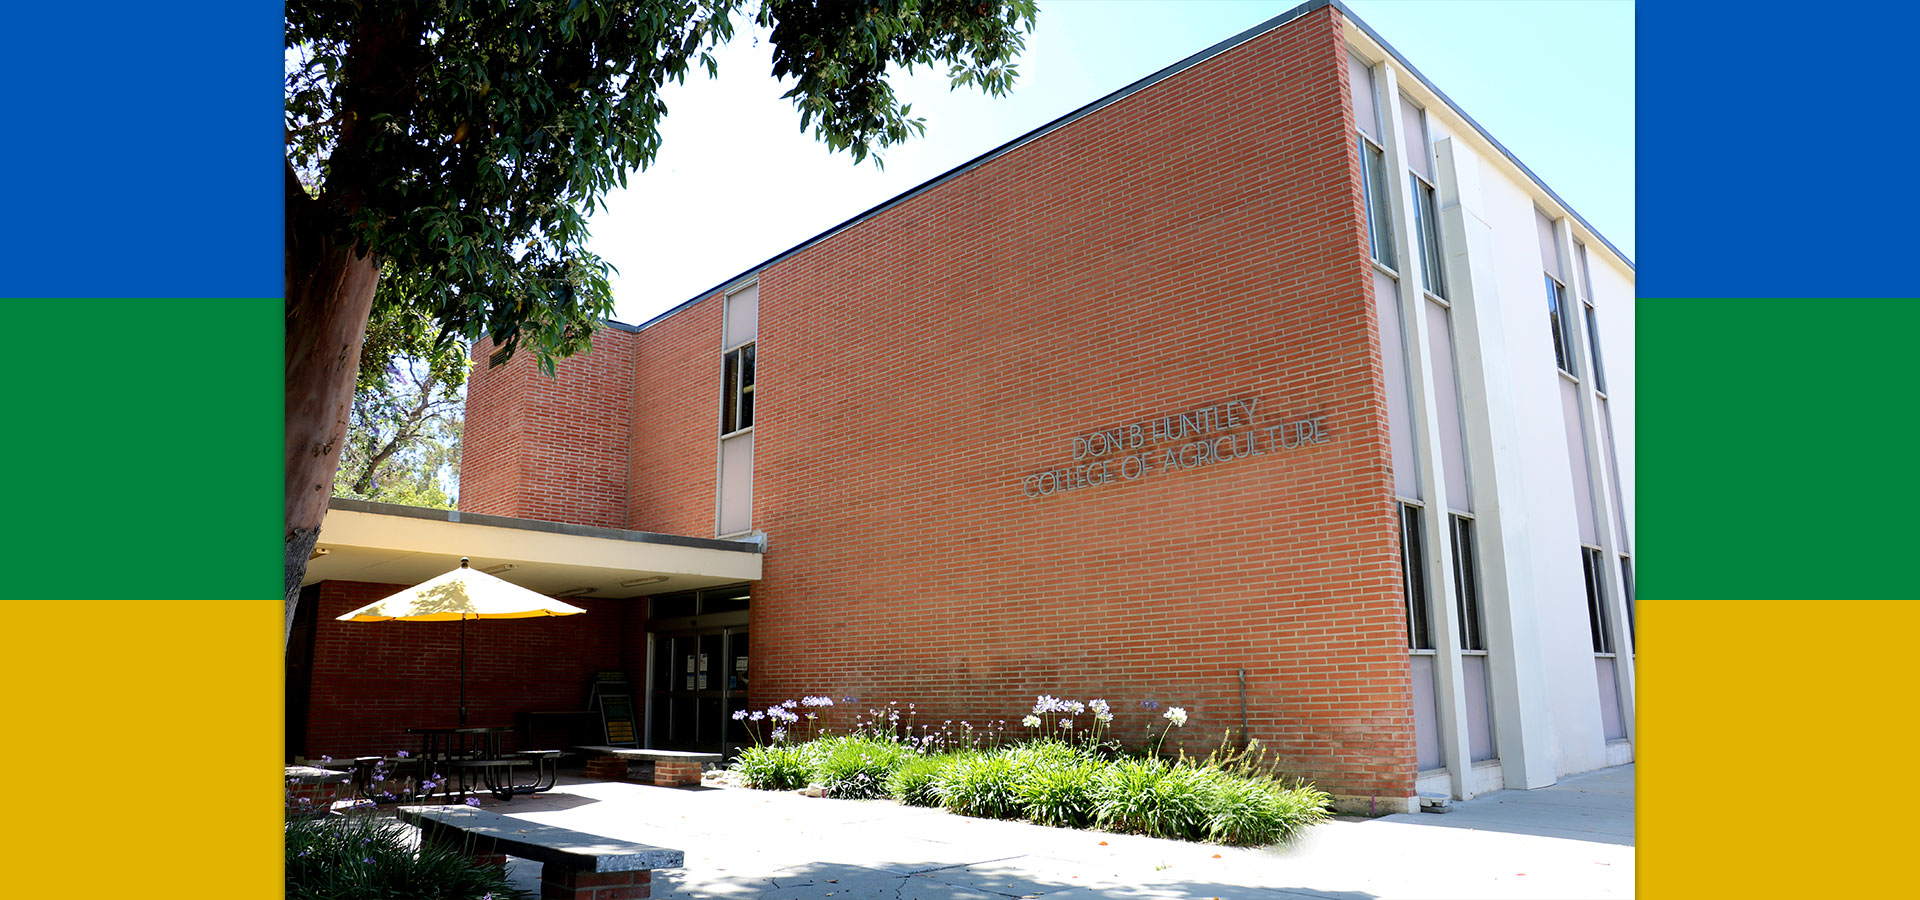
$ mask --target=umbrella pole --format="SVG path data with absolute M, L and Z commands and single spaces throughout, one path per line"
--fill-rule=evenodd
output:
M 467 719 L 467 711 L 464 688 L 466 673 L 466 638 L 467 618 L 463 615 L 461 619 L 460 671 L 459 694 L 459 726 L 465 727 Z

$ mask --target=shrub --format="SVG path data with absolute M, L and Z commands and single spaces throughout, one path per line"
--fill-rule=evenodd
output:
M 885 784 L 887 794 L 907 806 L 936 807 L 943 805 L 937 790 L 938 779 L 942 771 L 954 764 L 961 754 L 948 753 L 930 756 L 916 756 L 905 759 L 887 778 Z
M 1287 790 L 1269 781 L 1249 779 L 1222 774 L 1217 777 L 1206 823 L 1206 839 L 1226 844 L 1241 846 L 1272 844 L 1289 837 L 1303 827 L 1325 818 L 1324 800 L 1316 804 L 1300 793 L 1317 794 L 1317 791 L 1296 792 Z
M 1094 821 L 1094 783 L 1101 764 L 1077 758 L 1063 760 L 1039 760 L 1025 767 L 1017 785 L 1017 792 L 1028 818 L 1038 824 L 1072 828 L 1085 828 Z
M 792 790 L 807 786 L 813 769 L 812 760 L 814 753 L 808 749 L 809 745 L 765 744 L 741 750 L 732 767 L 747 787 L 766 790 Z
M 814 780 L 822 784 L 824 796 L 842 799 L 868 799 L 887 796 L 886 779 L 908 759 L 916 754 L 896 742 L 856 736 L 820 740 L 813 745 L 818 748 L 813 770 Z
M 1125 760 L 1105 767 L 1095 779 L 1094 792 L 1095 821 L 1101 826 L 1114 831 L 1177 839 L 1196 840 L 1204 837 L 1209 803 L 1214 792 L 1214 776 L 1189 766 L 1166 764 L 1156 759 Z
M 286 824 L 286 899 L 291 900 L 465 900 L 523 898 L 527 895 L 510 887 L 503 869 L 476 862 L 454 849 L 430 844 L 415 850 L 412 829 L 398 821 L 368 817 L 299 819 Z
M 954 813 L 986 818 L 1018 818 L 1023 811 L 1017 789 L 1019 770 L 1011 753 L 1006 751 L 961 755 L 937 775 L 935 789 L 944 807 Z

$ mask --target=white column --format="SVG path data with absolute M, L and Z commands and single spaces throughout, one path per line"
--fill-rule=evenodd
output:
M 1463 628 L 1457 617 L 1445 478 L 1439 457 L 1438 413 L 1426 313 L 1427 302 L 1421 285 L 1413 203 L 1410 191 L 1396 70 L 1384 61 L 1377 66 L 1387 187 L 1393 214 L 1394 245 L 1400 277 L 1397 283 L 1411 392 L 1410 414 L 1424 504 L 1421 518 L 1425 539 L 1425 568 L 1436 633 L 1435 696 L 1443 762 L 1449 773 L 1451 796 L 1465 800 L 1471 761 L 1460 637 Z
M 1484 218 L 1478 168 L 1471 155 L 1457 154 L 1452 138 L 1436 142 L 1436 187 L 1456 341 L 1455 350 L 1478 541 L 1480 584 L 1496 745 L 1507 788 L 1529 789 L 1555 784 L 1553 720 L 1533 582 L 1518 417 L 1509 386 L 1510 372 L 1495 273 L 1492 228 Z

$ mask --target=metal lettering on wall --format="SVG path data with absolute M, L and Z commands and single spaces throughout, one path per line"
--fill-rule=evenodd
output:
M 1326 415 L 1320 414 L 1262 425 L 1256 421 L 1259 397 L 1214 404 L 1138 422 L 1089 432 L 1070 438 L 1071 462 L 1024 475 L 1020 485 L 1026 497 L 1039 497 L 1188 470 L 1325 443 L 1330 436 Z

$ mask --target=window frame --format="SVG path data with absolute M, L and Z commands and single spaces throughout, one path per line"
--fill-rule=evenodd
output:
M 1600 547 L 1582 544 L 1581 549 L 1581 559 L 1586 589 L 1591 641 L 1595 656 L 1611 657 L 1617 654 L 1617 645 L 1605 607 L 1605 572 L 1602 564 L 1603 553 Z
M 755 360 L 756 340 L 750 340 L 723 352 L 722 388 L 720 437 L 724 439 L 749 430 L 753 427 L 755 382 L 757 375 Z
M 1426 578 L 1425 557 L 1426 545 L 1422 522 L 1424 505 L 1396 499 L 1400 518 L 1401 559 L 1403 571 L 1403 607 L 1406 613 L 1409 650 L 1415 653 L 1431 653 L 1437 650 L 1432 612 L 1432 592 Z

